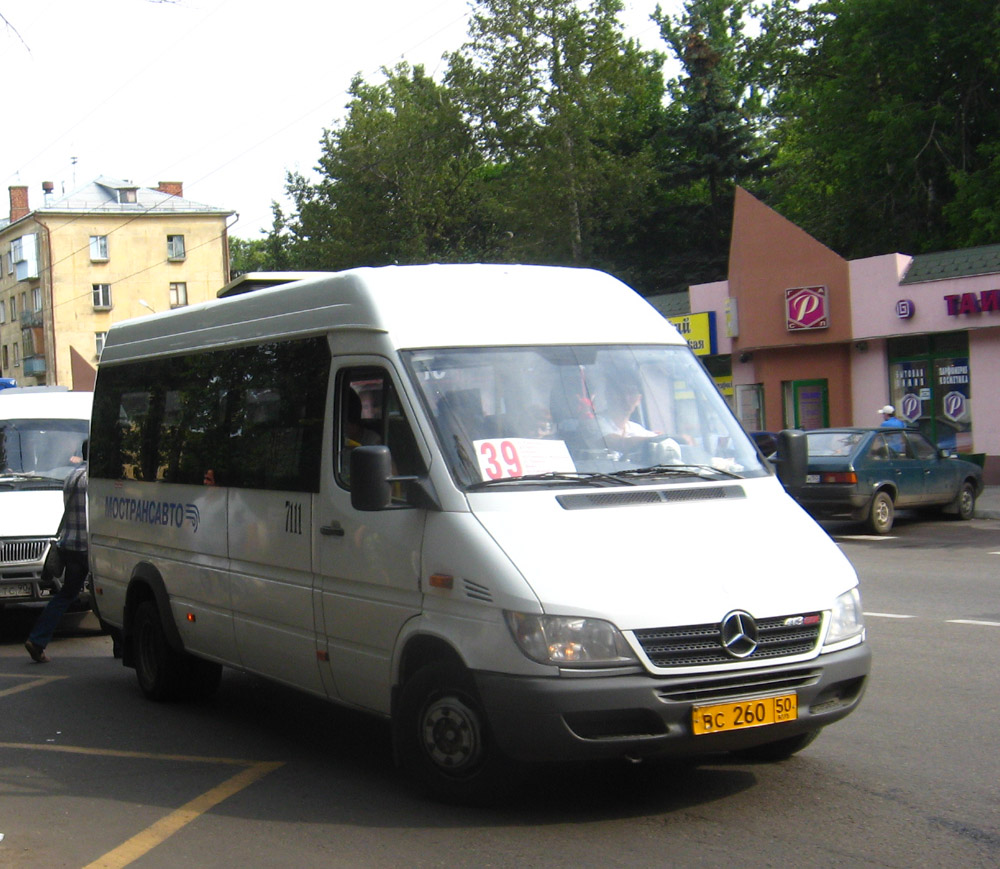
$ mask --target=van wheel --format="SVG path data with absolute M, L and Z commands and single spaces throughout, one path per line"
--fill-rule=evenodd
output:
M 180 696 L 186 670 L 182 657 L 168 646 L 156 603 L 148 599 L 138 606 L 133 621 L 133 635 L 135 668 L 140 687 L 146 697 L 154 701 L 171 700 Z
M 874 533 L 882 535 L 886 534 L 892 529 L 894 518 L 894 506 L 891 496 L 884 490 L 876 493 L 872 501 L 868 518 L 868 526 Z
M 431 796 L 446 802 L 481 805 L 494 802 L 510 793 L 521 777 L 524 768 L 503 755 L 494 741 L 470 674 L 460 665 L 444 662 L 425 665 L 403 685 L 393 723 L 394 748 L 401 766 Z
M 775 762 L 787 759 L 805 748 L 813 742 L 821 732 L 822 728 L 751 748 L 739 750 L 733 753 L 737 757 L 743 760 L 763 762 Z

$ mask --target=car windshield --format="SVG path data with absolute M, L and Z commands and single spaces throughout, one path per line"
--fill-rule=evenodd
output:
M 850 455 L 865 436 L 863 432 L 826 431 L 822 432 L 807 432 L 808 453 L 809 457 L 833 457 Z
M 82 460 L 81 449 L 88 430 L 88 420 L 64 419 L 0 419 L 0 477 L 18 476 L 56 480 L 61 483 Z
M 475 488 L 529 483 L 540 485 L 616 485 L 668 478 L 762 476 L 769 473 L 707 373 L 686 346 L 559 346 L 543 347 L 434 349 L 405 352 L 403 357 L 433 424 L 454 479 L 461 486 Z

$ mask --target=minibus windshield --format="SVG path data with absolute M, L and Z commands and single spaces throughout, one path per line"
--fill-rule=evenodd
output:
M 762 476 L 770 473 L 706 372 L 686 346 L 588 346 L 567 346 L 433 349 L 403 352 L 404 360 L 432 422 L 455 481 L 464 488 L 506 487 L 519 484 L 552 485 L 615 485 L 682 479 Z
M 88 421 L 83 419 L 0 419 L 0 477 L 17 476 L 48 479 L 60 485 L 74 467 L 82 462 L 82 442 L 87 437 Z

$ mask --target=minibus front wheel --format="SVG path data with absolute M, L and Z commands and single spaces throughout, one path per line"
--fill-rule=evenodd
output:
M 494 802 L 508 795 L 521 778 L 523 767 L 504 755 L 496 744 L 470 674 L 458 663 L 436 662 L 423 666 L 403 685 L 393 723 L 394 747 L 401 766 L 433 797 L 448 802 L 480 805 Z

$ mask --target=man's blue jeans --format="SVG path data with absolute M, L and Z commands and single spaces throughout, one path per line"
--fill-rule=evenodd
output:
M 51 639 L 60 619 L 70 605 L 79 595 L 82 590 L 89 571 L 88 553 L 84 551 L 77 551 L 62 549 L 61 553 L 65 566 L 62 588 L 47 604 L 35 624 L 29 637 L 31 642 L 44 649 Z

